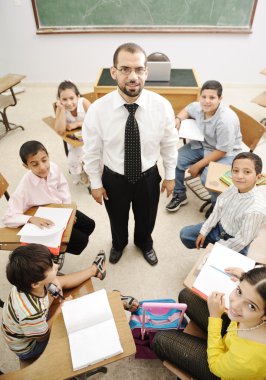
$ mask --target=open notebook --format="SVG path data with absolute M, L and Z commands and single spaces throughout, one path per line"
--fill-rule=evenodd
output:
M 191 289 L 205 299 L 214 291 L 225 293 L 225 306 L 228 310 L 229 304 L 229 295 L 236 288 L 236 283 L 232 281 L 231 276 L 224 272 L 224 269 L 228 267 L 237 267 L 247 271 L 255 267 L 255 261 L 250 258 L 232 250 L 216 242 L 206 261 L 200 271 Z
M 77 370 L 119 354 L 123 352 L 118 332 L 115 323 L 108 299 L 106 291 L 103 289 L 73 300 L 67 301 L 63 304 L 62 309 L 65 324 L 68 336 L 72 361 L 73 370 Z
M 41 228 L 31 223 L 26 223 L 17 234 L 21 236 L 20 241 L 22 244 L 26 244 L 33 243 L 42 244 L 48 247 L 53 254 L 58 255 L 60 250 L 61 241 L 69 220 L 73 210 L 72 208 L 61 208 L 43 207 L 39 207 L 34 215 L 36 216 L 48 219 L 53 221 L 54 225 L 48 228 Z

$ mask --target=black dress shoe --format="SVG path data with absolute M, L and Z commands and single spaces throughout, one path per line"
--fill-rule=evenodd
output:
M 143 255 L 146 261 L 151 265 L 156 265 L 158 263 L 158 259 L 156 255 L 155 251 L 153 248 L 147 251 L 143 251 Z
M 113 246 L 110 251 L 109 261 L 110 263 L 115 264 L 119 261 L 123 253 L 122 251 L 116 250 Z

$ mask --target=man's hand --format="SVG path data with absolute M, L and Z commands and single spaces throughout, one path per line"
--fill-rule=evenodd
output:
M 166 189 L 167 193 L 167 197 L 169 197 L 173 192 L 175 184 L 175 180 L 163 180 L 161 188 L 161 193 L 163 193 Z
M 205 237 L 201 234 L 200 233 L 197 237 L 196 242 L 195 244 L 197 249 L 198 249 L 202 248 L 206 237 Z
M 220 318 L 223 313 L 224 313 L 225 308 L 224 293 L 214 292 L 208 297 L 207 301 L 210 317 Z
M 202 167 L 197 163 L 196 163 L 192 165 L 188 168 L 188 171 L 191 175 L 193 177 L 197 177 L 202 169 Z
M 54 225 L 54 222 L 48 219 L 43 218 L 39 217 L 32 216 L 28 221 L 30 223 L 34 224 L 40 228 L 48 228 Z
M 175 118 L 175 126 L 178 131 L 181 125 L 181 120 L 179 118 Z
M 102 187 L 97 189 L 92 189 L 92 190 L 91 194 L 96 202 L 102 205 L 102 199 L 108 200 L 109 199 L 107 195 L 106 190 Z

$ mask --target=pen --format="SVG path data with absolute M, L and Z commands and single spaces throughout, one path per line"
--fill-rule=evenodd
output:
M 65 296 L 64 298 L 57 289 L 56 285 L 55 285 L 52 283 L 50 283 L 47 288 L 47 289 L 51 294 L 53 297 L 57 297 L 58 295 L 61 299 L 65 300 Z
M 210 265 L 210 267 L 229 277 L 230 277 L 232 276 L 228 273 L 227 273 L 221 269 L 216 267 L 212 265 Z

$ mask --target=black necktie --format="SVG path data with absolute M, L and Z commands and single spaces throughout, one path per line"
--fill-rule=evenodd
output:
M 139 132 L 138 126 L 137 122 L 135 118 L 135 113 L 139 105 L 134 103 L 132 104 L 124 104 L 129 113 L 129 115 L 126 123 L 125 132 L 125 146 L 124 169 L 124 173 L 130 183 L 134 183 L 133 184 L 139 180 L 141 176 L 141 148 Z

